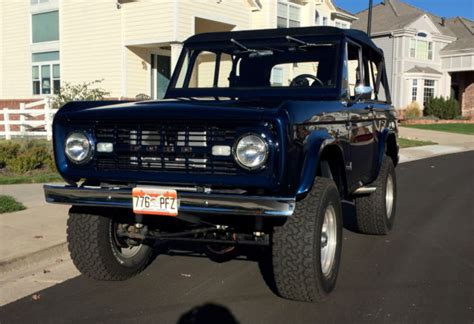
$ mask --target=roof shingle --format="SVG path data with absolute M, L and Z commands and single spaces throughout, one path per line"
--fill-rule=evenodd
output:
M 444 25 L 442 18 L 403 2 L 399 0 L 385 0 L 373 7 L 372 20 L 372 34 L 387 32 L 407 27 L 417 19 L 423 15 L 427 15 L 432 21 L 441 34 L 457 38 L 457 40 L 446 46 L 441 52 L 474 49 L 474 22 L 468 19 L 461 17 L 446 19 Z M 359 19 L 352 24 L 353 28 L 365 31 L 367 27 L 368 13 L 368 8 L 356 14 Z

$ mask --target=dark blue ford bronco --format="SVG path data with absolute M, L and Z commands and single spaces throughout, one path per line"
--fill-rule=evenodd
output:
M 99 280 L 124 280 L 142 271 L 153 259 L 159 247 L 187 246 L 218 260 L 235 257 L 243 247 L 269 251 L 276 290 L 282 297 L 303 301 L 317 301 L 323 299 L 334 289 L 341 257 L 342 217 L 341 201 L 353 207 L 351 214 L 361 233 L 383 235 L 390 231 L 394 223 L 397 196 L 395 170 L 398 160 L 397 125 L 388 87 L 383 54 L 364 32 L 328 27 L 298 28 L 211 33 L 192 36 L 186 42 L 163 100 L 135 102 L 73 102 L 62 107 L 54 118 L 54 148 L 57 167 L 68 186 L 44 186 L 47 202 L 70 204 L 67 236 L 72 260 L 82 273 Z

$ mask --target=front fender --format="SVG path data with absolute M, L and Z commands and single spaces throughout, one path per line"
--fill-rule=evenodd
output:
M 304 140 L 302 153 L 303 157 L 302 166 L 297 186 L 296 195 L 298 199 L 302 198 L 309 192 L 312 187 L 314 179 L 317 174 L 317 170 L 321 153 L 326 146 L 331 144 L 334 142 L 334 138 L 325 130 L 319 130 L 313 132 Z
M 387 147 L 387 140 L 391 135 L 395 136 L 397 135 L 395 131 L 394 131 L 390 129 L 386 128 L 381 132 L 379 134 L 378 153 L 376 167 L 376 173 L 378 175 L 384 158 L 386 153 Z M 398 159 L 398 151 L 397 153 L 397 161 Z

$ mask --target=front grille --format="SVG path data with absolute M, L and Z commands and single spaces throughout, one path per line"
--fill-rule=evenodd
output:
M 96 166 L 98 170 L 136 170 L 166 172 L 202 173 L 213 174 L 236 174 L 239 169 L 232 156 L 212 156 L 212 149 L 213 145 L 233 145 L 237 135 L 235 129 L 221 126 L 210 125 L 188 126 L 191 124 L 182 122 L 178 124 L 147 124 L 133 125 L 113 124 L 96 126 L 95 135 L 97 142 L 112 142 L 114 146 L 114 153 L 97 153 Z

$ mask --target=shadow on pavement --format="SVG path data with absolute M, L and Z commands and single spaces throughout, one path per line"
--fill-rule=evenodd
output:
M 211 303 L 207 303 L 193 308 L 181 316 L 176 324 L 188 324 L 211 323 L 218 323 L 235 324 L 239 323 L 231 312 L 225 307 L 221 305 Z

